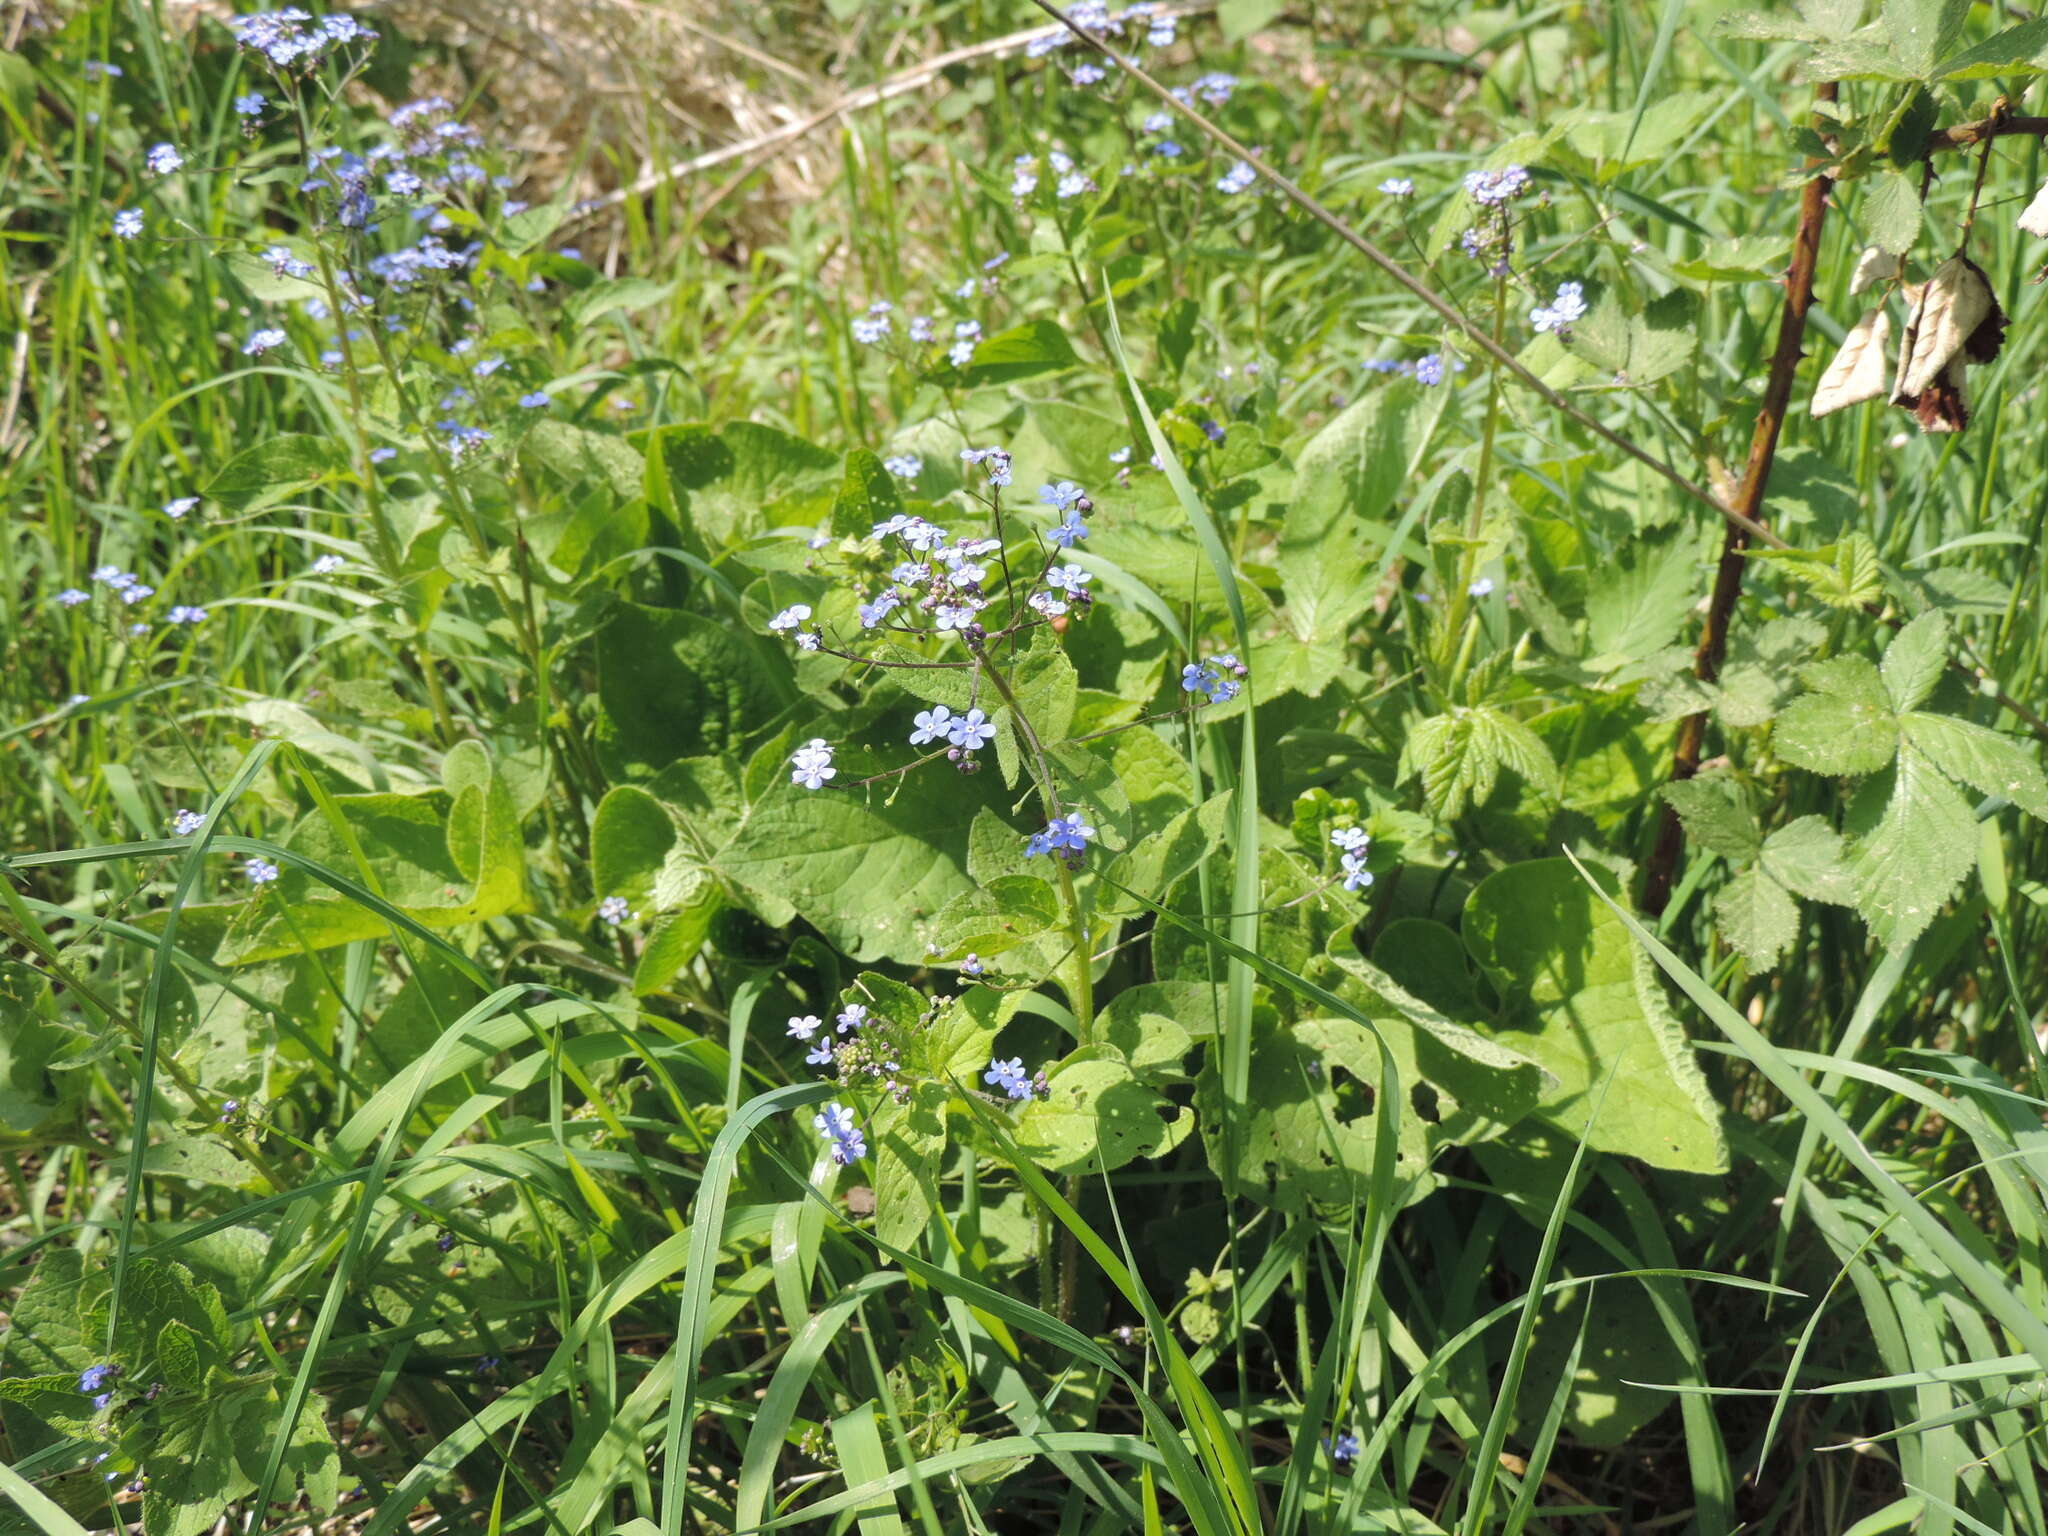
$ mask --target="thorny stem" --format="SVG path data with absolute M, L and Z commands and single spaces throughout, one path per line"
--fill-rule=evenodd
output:
M 1071 21 L 1045 0 L 1032 0 L 1076 36 L 1134 78 L 1169 109 L 1187 119 L 1208 138 L 1233 152 L 1305 213 L 1322 224 L 1462 334 L 1555 411 L 1644 466 L 1757 541 L 1775 548 L 1791 547 L 1779 535 L 1620 433 L 1582 410 L 1544 382 L 1464 314 L 1322 204 L 1191 105 L 1179 100 L 1140 66 Z M 2048 139 L 2048 118 L 2011 118 L 1998 125 L 1985 120 L 1933 136 L 1928 151 L 1961 148 L 1984 137 L 2020 133 Z M 1993 700 L 2042 739 L 2048 741 L 2048 721 L 1998 688 Z
M 1833 180 L 1825 169 L 1816 169 L 1803 190 L 1778 335 L 1735 507 L 1744 521 L 1730 520 L 1695 658 L 1695 677 L 1712 684 L 1724 659 L 1729 622 L 1741 590 L 1751 523 L 1760 513 L 1802 352 L 1804 327 L 1811 302 L 1821 233 Z M 1662 813 L 1657 841 L 1645 877 L 1641 906 L 1651 915 L 1660 914 L 1667 902 L 1683 838 L 1676 810 L 1667 803 Z M 1703 709 L 1686 717 L 1678 731 L 1671 776 L 1674 781 L 1692 778 L 1698 770 L 1708 715 Z M 1837 97 L 1837 85 L 1827 81 L 1816 87 L 1816 101 L 1829 103 Z

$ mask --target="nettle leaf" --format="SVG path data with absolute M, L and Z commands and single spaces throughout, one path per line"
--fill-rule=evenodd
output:
M 1779 549 L 1749 551 L 1750 558 L 1771 562 L 1821 602 L 1837 609 L 1863 608 L 1884 596 L 1883 576 L 1876 547 L 1866 535 L 1851 532 L 1832 545 L 1815 550 Z
M 1450 713 L 1424 720 L 1412 729 L 1402 751 L 1401 777 L 1419 776 L 1432 813 L 1447 821 L 1488 800 L 1504 767 L 1553 800 L 1558 791 L 1556 766 L 1546 746 L 1528 725 L 1489 706 L 1474 708 L 1454 707 Z
M 1688 837 L 1713 852 L 1740 864 L 1755 858 L 1762 845 L 1762 835 L 1753 812 L 1742 801 L 1737 787 L 1727 774 L 1708 774 L 1664 784 L 1662 793 L 1676 811 Z
M 1899 750 L 1889 798 L 1878 824 L 1856 844 L 1852 867 L 1854 903 L 1875 936 L 1890 947 L 1908 943 L 1922 932 L 1976 862 L 1980 842 L 1975 817 L 1967 801 L 1920 750 L 1909 744 Z
M 1867 239 L 1876 247 L 1896 255 L 1903 255 L 1912 249 L 1920 234 L 1922 219 L 1921 197 L 1914 180 L 1896 171 L 1887 171 L 1868 178 L 1861 206 Z
M 2014 73 L 2036 73 L 2048 71 L 2048 20 L 2038 19 L 2021 23 L 1996 34 L 1981 43 L 1945 58 L 1935 72 L 1939 78 L 1950 81 L 1973 80 Z
M 1742 870 L 1716 894 L 1713 905 L 1717 930 L 1731 947 L 1741 954 L 1753 970 L 1769 969 L 1797 936 L 1799 916 L 1797 902 L 1775 881 L 1771 879 L 1757 866 Z
M 642 777 L 665 768 L 676 759 L 732 751 L 747 734 L 770 721 L 787 697 L 788 660 L 724 623 L 693 612 L 620 603 L 597 640 L 599 715 L 596 738 L 600 759 L 614 778 Z
M 1925 755 L 1942 773 L 1985 794 L 2006 799 L 2037 818 L 2048 819 L 2048 781 L 2028 744 L 1984 726 L 1953 717 L 1915 711 L 1902 717 L 1900 724 L 1905 741 Z
M 1015 1133 L 1021 1151 L 1049 1171 L 1060 1173 L 1109 1172 L 1138 1158 L 1158 1158 L 1179 1144 L 1194 1126 L 1194 1113 L 1185 1107 L 1177 1110 L 1139 1078 L 1124 1060 L 1076 1054 L 1050 1074 L 1048 1097 L 1032 1101 L 1018 1117 Z
M 1882 0 L 1882 23 L 1899 62 L 1916 78 L 1930 78 L 1938 62 L 1950 54 L 1958 42 L 1970 8 L 1970 0 Z
M 1946 620 L 1937 612 L 1928 612 L 1904 625 L 1889 643 L 1881 662 L 1881 675 L 1893 710 L 1903 712 L 1916 709 L 1929 696 L 1947 665 L 1949 635 Z
M 1465 904 L 1463 930 L 1467 947 L 1505 1001 L 1509 1023 L 1494 1038 L 1542 1066 L 1555 1079 L 1535 1113 L 1575 1137 L 1583 1130 L 1591 1147 L 1641 1158 L 1659 1167 L 1718 1173 L 1728 1162 L 1715 1104 L 1649 964 L 1618 917 L 1590 891 L 1569 859 L 1548 859 L 1515 864 L 1483 880 Z M 1587 1123 L 1605 1085 L 1598 1121 Z
M 1813 691 L 1796 699 L 1778 714 L 1772 738 L 1775 751 L 1784 760 L 1813 772 L 1836 776 L 1863 775 L 1881 770 L 1891 761 L 1899 741 L 1898 722 L 1878 668 L 1860 656 L 1844 656 L 1808 666 L 1802 674 Z
M 1768 723 L 1796 689 L 1798 666 L 1819 648 L 1825 638 L 1825 627 L 1804 615 L 1770 620 L 1759 630 L 1738 631 L 1730 645 L 1728 657 L 1715 684 L 1714 707 L 1724 725 L 1740 728 Z
M 1839 905 L 1851 904 L 1853 887 L 1850 871 L 1845 861 L 1843 839 L 1822 817 L 1814 815 L 1798 818 L 1771 833 L 1761 848 L 1759 864 L 1770 877 L 1796 894 L 1812 899 Z

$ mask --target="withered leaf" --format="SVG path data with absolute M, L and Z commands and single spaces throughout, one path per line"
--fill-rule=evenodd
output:
M 1928 282 L 1914 307 L 1901 352 L 1893 402 L 1914 409 L 1919 398 L 1969 345 L 1975 358 L 1978 348 L 1988 345 L 1990 356 L 1995 356 L 2002 341 L 2004 318 L 1982 269 L 1965 257 L 1955 256 L 1944 262 Z M 1979 329 L 1991 323 L 1988 339 L 1978 339 Z
M 1887 355 L 1891 338 L 1891 320 L 1881 305 L 1867 312 L 1852 328 L 1815 389 L 1809 409 L 1814 418 L 1878 397 L 1886 391 L 1890 371 Z
M 1867 246 L 1861 253 L 1854 271 L 1849 291 L 1852 296 L 1860 294 L 1877 285 L 1895 278 L 1901 270 L 1901 257 L 1875 246 Z
M 1965 361 L 1958 357 L 1910 403 L 1924 433 L 1960 432 L 1967 424 L 1969 416 L 1965 390 Z
M 2017 221 L 2018 227 L 2022 232 L 2042 238 L 2048 238 L 2048 183 L 2044 183 Z

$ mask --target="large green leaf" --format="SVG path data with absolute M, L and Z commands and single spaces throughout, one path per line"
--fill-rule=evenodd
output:
M 1031 1102 L 1018 1118 L 1015 1133 L 1019 1149 L 1047 1171 L 1069 1173 L 1111 1171 L 1139 1157 L 1159 1157 L 1177 1145 L 1193 1127 L 1194 1115 L 1184 1107 L 1177 1111 L 1142 1081 L 1122 1058 L 1077 1055 L 1051 1073 L 1048 1096 Z
M 291 832 L 285 846 L 332 870 L 357 879 L 359 850 L 378 892 L 412 918 L 430 927 L 445 928 L 483 921 L 524 907 L 525 846 L 510 791 L 484 746 L 474 741 L 458 745 L 443 762 L 444 789 L 417 794 L 381 793 L 332 796 L 331 803 L 344 825 L 337 827 L 324 807 L 308 813 Z M 187 909 L 187 920 L 227 920 L 217 960 L 239 966 L 390 933 L 386 919 L 287 864 L 275 885 L 231 903 Z M 279 913 L 273 891 L 290 909 Z
M 1318 431 L 1301 450 L 1275 561 L 1286 601 L 1281 616 L 1294 642 L 1320 654 L 1320 664 L 1304 669 L 1311 682 L 1301 690 L 1316 695 L 1343 662 L 1343 638 L 1368 606 L 1375 569 L 1365 557 L 1368 548 L 1384 545 L 1390 533 L 1381 521 L 1402 483 L 1410 456 L 1410 427 L 1416 395 L 1413 388 L 1399 386 L 1367 391 Z
M 824 491 L 841 465 L 839 456 L 798 437 L 764 425 L 742 421 L 717 429 L 694 423 L 661 428 L 649 437 L 644 485 L 650 501 L 677 518 L 688 540 L 713 553 L 765 529 L 776 504 L 806 493 Z
M 869 791 L 802 790 L 784 782 L 755 804 L 738 834 L 713 860 L 714 867 L 747 894 L 759 915 L 777 924 L 799 914 L 857 959 L 887 958 L 908 963 L 924 959 L 930 922 L 951 902 L 973 888 L 966 869 L 968 833 L 976 812 L 990 805 L 976 779 L 948 772 L 924 771 L 887 799 L 880 785 Z
M 1507 1026 L 1496 1038 L 1543 1066 L 1555 1079 L 1537 1113 L 1597 1150 L 1624 1153 L 1663 1167 L 1702 1172 L 1725 1169 L 1727 1152 L 1709 1090 L 1655 978 L 1620 922 L 1563 858 L 1516 864 L 1487 878 L 1470 895 L 1463 915 L 1466 944 L 1503 999 Z M 1594 1104 L 1604 1093 L 1599 1118 L 1587 1125 Z
M 1855 904 L 1876 937 L 1889 946 L 1902 945 L 1917 937 L 1975 864 L 1980 843 L 1973 808 L 1918 747 L 1908 744 L 1898 752 L 1890 794 L 1878 822 L 1856 844 L 1852 863 Z
M 601 632 L 597 641 L 600 713 L 596 737 L 599 755 L 614 777 L 643 777 L 667 768 L 675 759 L 734 751 L 746 735 L 769 721 L 789 695 L 787 658 L 726 625 L 698 613 L 621 603 Z

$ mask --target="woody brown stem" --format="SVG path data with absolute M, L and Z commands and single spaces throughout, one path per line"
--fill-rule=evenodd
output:
M 1821 234 L 1833 178 L 1821 170 L 1812 176 L 1803 190 L 1779 330 L 1742 480 L 1733 505 L 1740 518 L 1728 519 L 1712 592 L 1696 653 L 1695 674 L 1702 682 L 1713 683 L 1724 659 L 1729 621 L 1740 592 L 1752 525 L 1760 525 L 1763 502 L 1803 348 L 1804 327 L 1811 302 Z M 1644 885 L 1641 905 L 1648 914 L 1659 914 L 1666 905 L 1683 838 L 1675 809 L 1666 804 Z M 1703 710 L 1687 716 L 1679 727 L 1671 775 L 1674 780 L 1690 779 L 1698 770 L 1708 716 Z M 1817 101 L 1833 102 L 1838 88 L 1829 81 L 1816 87 Z

